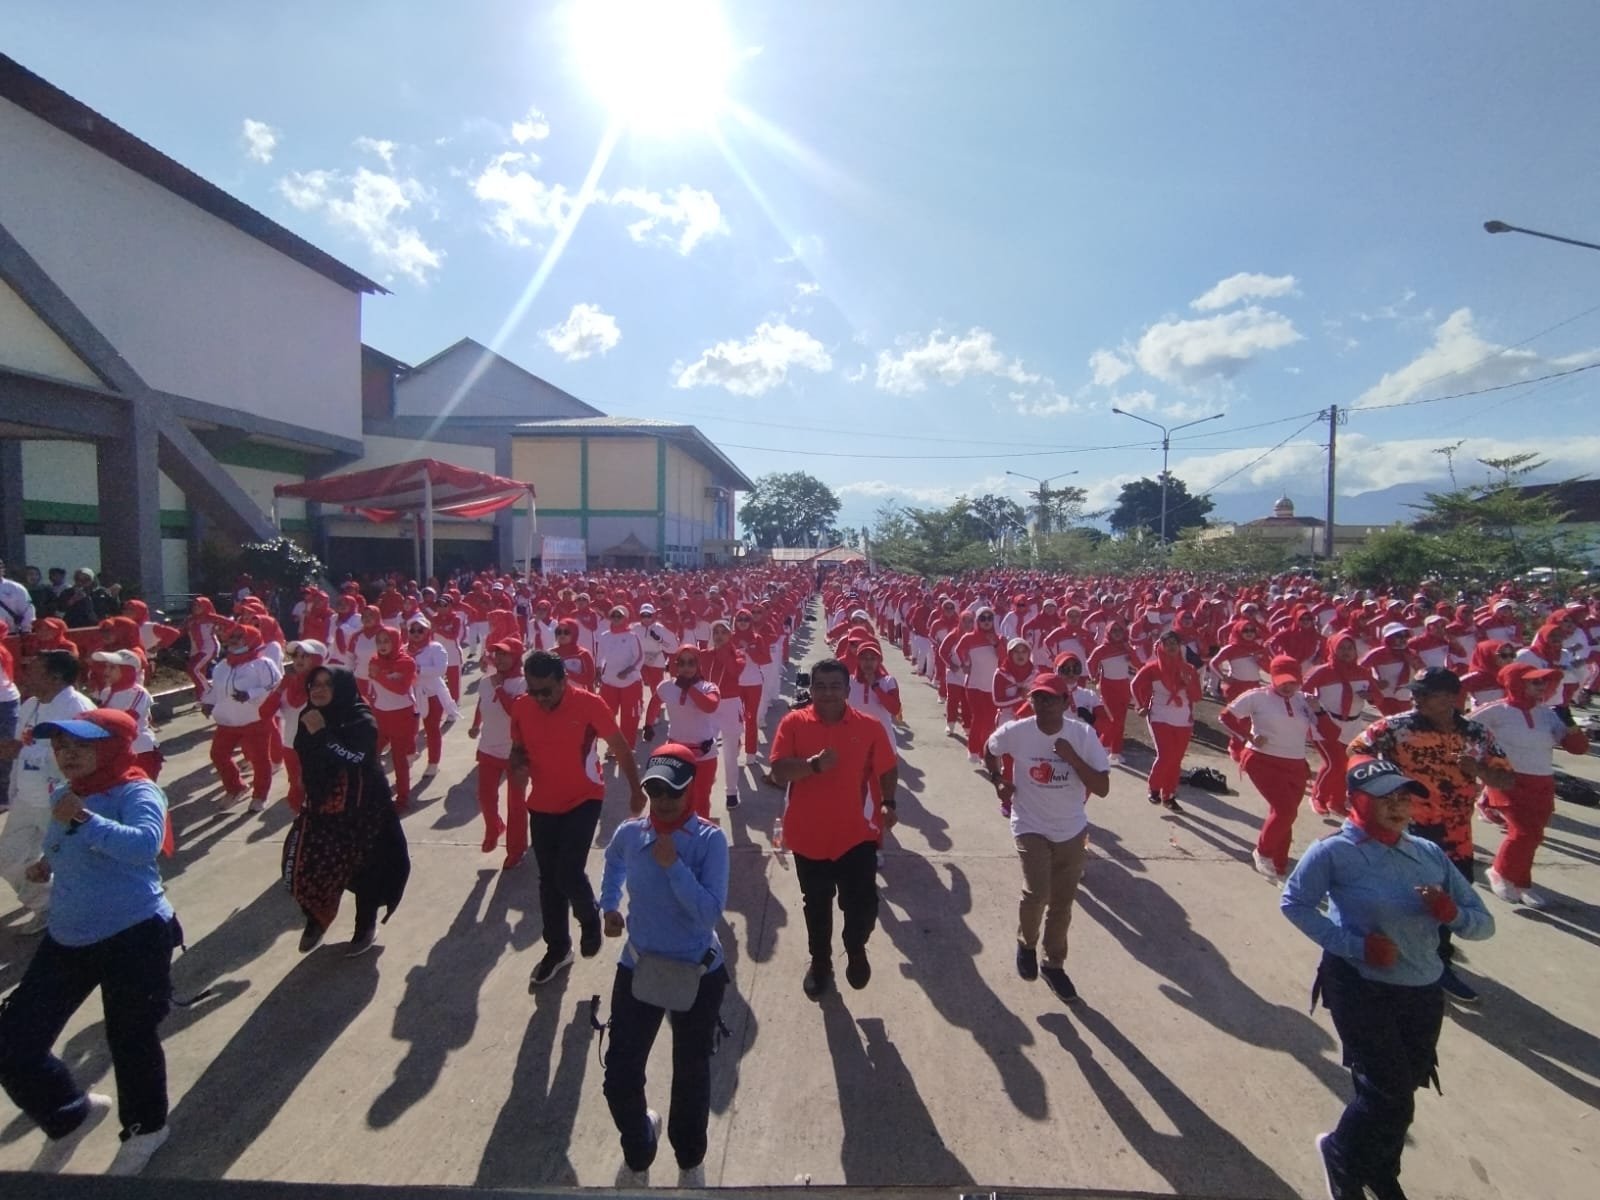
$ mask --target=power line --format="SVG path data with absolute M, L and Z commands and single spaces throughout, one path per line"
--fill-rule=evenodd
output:
M 1326 410 L 1322 410 L 1303 425 L 1285 438 L 1256 457 L 1213 483 L 1209 488 L 1174 507 L 1168 510 L 1169 518 L 1172 512 L 1177 512 L 1203 498 L 1207 498 L 1224 484 L 1256 466 L 1270 455 L 1287 446 L 1291 441 L 1313 425 L 1324 419 Z
M 1599 368 L 1600 362 L 1585 365 L 1513 382 L 1429 398 L 1408 400 L 1381 405 L 1372 405 L 1346 410 L 1355 415 L 1390 409 L 1422 405 L 1488 394 L 1568 377 Z
M 943 461 L 982 460 L 994 461 L 1015 458 L 1049 457 L 1133 448 L 1146 448 L 1152 445 L 1150 441 L 1021 452 L 962 455 L 892 455 L 872 453 L 811 450 L 783 447 L 758 446 L 723 442 L 718 445 L 727 448 L 813 457 L 886 460 Z

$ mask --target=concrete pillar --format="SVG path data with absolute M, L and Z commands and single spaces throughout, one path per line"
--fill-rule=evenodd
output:
M 24 498 L 23 489 L 22 442 L 16 439 L 0 439 L 0 555 L 6 563 L 9 577 L 21 581 L 26 560 L 25 551 Z
M 515 506 L 500 510 L 494 516 L 494 553 L 502 571 L 510 571 L 515 560 L 525 552 L 525 548 L 517 546 L 514 536 Z M 495 446 L 495 464 L 494 473 L 505 478 L 512 478 L 512 437 L 508 434 L 497 438 Z
M 111 579 L 122 582 L 126 593 L 145 596 L 155 608 L 162 604 L 165 589 L 159 520 L 159 416 L 144 400 L 134 400 L 127 405 L 121 435 L 97 442 L 98 503 L 100 519 L 101 568 Z

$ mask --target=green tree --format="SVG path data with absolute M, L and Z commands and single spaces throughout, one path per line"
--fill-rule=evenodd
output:
M 1145 477 L 1122 486 L 1117 503 L 1109 514 L 1108 520 L 1112 529 L 1124 535 L 1142 531 L 1149 538 L 1158 538 L 1161 527 L 1162 497 L 1161 479 Z M 1167 478 L 1167 541 L 1174 541 L 1186 529 L 1206 526 L 1206 516 L 1215 506 L 1208 496 L 1192 496 L 1183 480 L 1169 474 Z
M 1260 530 L 1241 528 L 1230 536 L 1204 538 L 1197 527 L 1184 530 L 1172 548 L 1171 562 L 1176 567 L 1189 571 L 1244 574 L 1256 578 L 1275 574 L 1285 569 L 1292 559 L 1292 552 L 1284 543 L 1267 538 Z
M 996 542 L 1004 540 L 1007 535 L 1018 539 L 1027 532 L 1027 516 L 1022 507 L 1010 498 L 988 493 L 968 501 L 968 511 L 980 535 Z
M 1409 589 L 1439 572 L 1446 562 L 1442 539 L 1399 526 L 1374 533 L 1362 546 L 1344 553 L 1338 560 L 1338 572 L 1346 583 L 1364 587 L 1398 586 Z
M 840 502 L 834 492 L 819 480 L 803 471 L 764 474 L 739 507 L 739 521 L 755 544 L 761 547 L 810 545 L 831 529 L 840 508 Z
M 1565 514 L 1551 489 L 1529 493 L 1526 478 L 1548 464 L 1530 452 L 1503 457 L 1476 460 L 1490 472 L 1483 483 L 1425 495 L 1416 526 L 1418 532 L 1435 538 L 1440 571 L 1451 580 L 1486 579 L 1516 575 L 1535 567 L 1576 567 L 1584 547 L 1581 540 L 1560 526 Z
M 1083 488 L 1074 486 L 1036 488 L 1026 493 L 1032 502 L 1026 509 L 1036 520 L 1036 533 L 1043 534 L 1064 530 L 1079 523 L 1083 519 L 1087 493 Z

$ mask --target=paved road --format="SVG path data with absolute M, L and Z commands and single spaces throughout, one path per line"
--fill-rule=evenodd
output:
M 873 983 L 813 1005 L 800 992 L 807 954 L 792 863 L 768 847 L 780 796 L 746 778 L 730 826 L 735 849 L 725 939 L 734 980 L 724 1012 L 732 1034 L 716 1060 L 708 1178 L 711 1185 L 815 1184 L 1087 1187 L 1202 1196 L 1284 1198 L 1321 1195 L 1311 1138 L 1334 1121 L 1349 1090 L 1327 1013 L 1306 1013 L 1316 950 L 1277 914 L 1275 890 L 1248 866 L 1262 804 L 1252 794 L 1184 795 L 1190 816 L 1162 816 L 1143 801 L 1141 744 L 1093 810 L 1092 854 L 1078 905 L 1069 968 L 1086 1002 L 1068 1009 L 1012 970 L 1014 907 L 1019 877 L 1006 825 L 956 740 L 946 738 L 934 695 L 890 652 L 907 694 L 901 817 L 886 859 L 882 930 L 872 940 Z M 347 961 L 335 942 L 304 958 L 295 949 L 301 919 L 275 878 L 287 812 L 220 814 L 197 717 L 168 726 L 168 780 L 183 844 L 167 875 L 191 946 L 175 967 L 179 994 L 214 988 L 212 999 L 174 1014 L 164 1028 L 171 1069 L 173 1138 L 149 1169 L 164 1176 L 510 1187 L 612 1184 L 620 1155 L 603 1099 L 587 1000 L 609 992 L 613 955 L 580 963 L 555 986 L 530 997 L 526 979 L 540 951 L 534 864 L 502 874 L 499 855 L 480 854 L 470 744 L 460 726 L 448 736 L 444 769 L 405 821 L 415 866 L 410 891 L 375 954 Z M 1494 905 L 1500 935 L 1469 947 L 1466 973 L 1483 983 L 1483 1007 L 1452 1012 L 1441 1040 L 1443 1095 L 1422 1094 L 1404 1181 L 1413 1197 L 1574 1198 L 1593 1196 L 1600 1046 L 1592 1031 L 1600 982 L 1600 823 L 1595 812 L 1561 804 L 1537 872 L 1556 902 L 1544 915 Z M 88 1005 L 62 1041 L 81 1080 L 111 1082 L 98 1012 Z M 0 1171 L 27 1165 L 40 1136 L 8 1111 L 0 1113 Z M 22 917 L 0 912 L 0 990 L 13 984 L 31 947 L 8 932 Z M 651 1062 L 651 1100 L 663 1109 L 670 1063 L 665 1033 Z M 101 1170 L 115 1149 L 109 1132 L 81 1150 L 76 1169 Z M 1329 828 L 1303 811 L 1297 847 Z M 1191 759 L 1229 768 L 1215 750 L 1198 747 Z M 626 807 L 614 785 L 606 829 Z M 664 1154 L 656 1184 L 675 1181 Z

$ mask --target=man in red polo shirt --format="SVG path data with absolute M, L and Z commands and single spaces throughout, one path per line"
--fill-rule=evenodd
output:
M 540 872 L 539 893 L 546 953 L 532 972 L 531 983 L 542 986 L 573 963 L 570 918 L 575 915 L 580 928 L 579 950 L 586 959 L 601 949 L 603 932 L 594 892 L 586 873 L 586 859 L 599 821 L 605 790 L 596 759 L 596 741 L 606 741 L 629 787 L 631 812 L 638 816 L 647 804 L 632 751 L 600 696 L 567 681 L 563 659 L 549 651 L 534 651 L 523 662 L 527 691 L 511 704 L 511 769 L 529 780 L 530 841 Z
M 850 672 L 837 658 L 819 661 L 811 670 L 812 706 L 791 711 L 781 721 L 772 741 L 770 774 L 776 784 L 787 787 L 783 837 L 795 860 L 812 962 L 802 984 L 807 997 L 820 1000 L 832 982 L 832 906 L 836 893 L 843 918 L 842 940 L 847 956 L 846 979 L 854 989 L 864 988 L 872 975 L 865 948 L 878 916 L 877 847 L 880 830 L 894 827 L 898 760 L 882 724 L 875 718 L 848 706 Z

